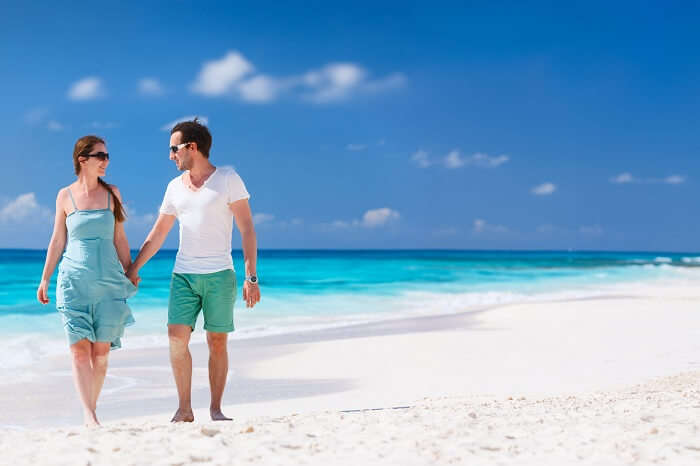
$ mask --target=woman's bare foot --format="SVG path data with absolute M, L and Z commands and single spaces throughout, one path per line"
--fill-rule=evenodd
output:
M 97 419 L 95 411 L 94 410 L 92 411 L 85 411 L 84 414 L 84 425 L 87 427 L 98 427 L 101 425 Z
M 212 421 L 232 421 L 233 419 L 228 417 L 223 414 L 220 408 L 214 409 L 216 408 L 210 408 L 210 414 Z
M 194 415 L 192 409 L 185 409 L 180 408 L 176 412 L 171 421 L 172 422 L 194 422 Z

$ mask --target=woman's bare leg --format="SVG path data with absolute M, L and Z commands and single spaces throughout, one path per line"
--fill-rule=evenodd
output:
M 87 426 L 94 426 L 99 425 L 95 413 L 92 400 L 93 392 L 92 347 L 92 343 L 88 339 L 83 339 L 70 346 L 72 357 L 72 365 L 74 382 L 83 406 L 84 414 L 84 421 Z
M 92 407 L 93 411 L 96 411 L 97 400 L 103 386 L 108 365 L 108 358 L 111 344 L 108 342 L 96 342 L 92 344 L 92 355 L 91 353 L 93 374 L 92 383 Z

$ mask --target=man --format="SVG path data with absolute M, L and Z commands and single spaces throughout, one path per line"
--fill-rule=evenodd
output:
M 159 216 L 126 276 L 136 285 L 140 280 L 138 273 L 142 266 L 159 250 L 177 218 L 179 222 L 179 246 L 172 277 L 168 310 L 168 330 L 171 364 L 178 392 L 179 406 L 171 422 L 192 422 L 194 418 L 191 403 L 192 360 L 188 345 L 198 314 L 202 309 L 209 350 L 209 375 L 211 395 L 210 412 L 212 420 L 231 420 L 222 413 L 221 404 L 228 371 L 227 336 L 233 329 L 233 308 L 236 295 L 236 282 L 231 254 L 231 238 L 234 218 L 242 237 L 246 279 L 243 286 L 243 298 L 250 309 L 261 299 L 256 274 L 257 245 L 251 212 L 248 201 L 249 195 L 241 179 L 233 169 L 228 167 L 216 167 L 208 160 L 212 139 L 208 129 L 196 120 L 178 123 L 170 132 L 170 158 L 183 173 L 169 182 L 160 211 Z

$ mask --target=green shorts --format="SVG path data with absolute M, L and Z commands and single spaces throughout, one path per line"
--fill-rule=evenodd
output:
M 173 273 L 171 283 L 168 310 L 168 324 L 179 324 L 188 325 L 194 330 L 196 321 L 200 311 L 203 310 L 204 318 L 204 329 L 208 331 L 225 333 L 234 331 L 233 318 L 233 311 L 237 289 L 235 273 L 230 269 L 205 274 Z

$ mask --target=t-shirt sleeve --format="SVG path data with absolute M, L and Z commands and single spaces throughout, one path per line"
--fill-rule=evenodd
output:
M 176 215 L 177 213 L 172 197 L 173 197 L 171 186 L 170 183 L 166 190 L 159 212 L 162 214 L 172 215 Z
M 236 172 L 232 170 L 227 177 L 228 203 L 232 203 L 242 199 L 247 199 L 251 197 L 247 190 L 241 178 Z

